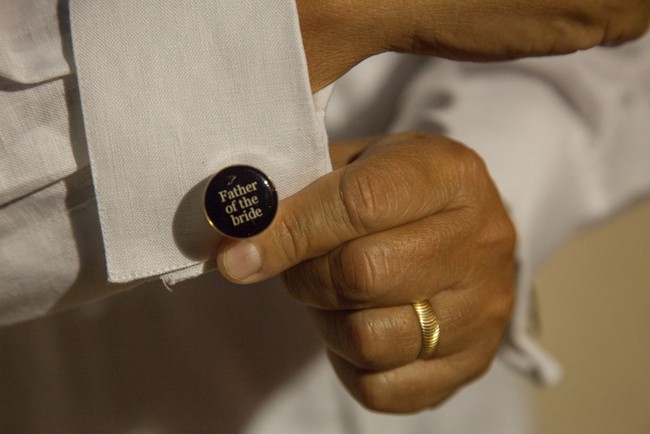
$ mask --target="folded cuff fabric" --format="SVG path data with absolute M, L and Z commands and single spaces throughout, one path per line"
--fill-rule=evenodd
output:
M 73 1 L 70 5 L 71 32 L 83 115 L 110 282 L 123 283 L 182 270 L 166 279 L 170 284 L 204 271 L 203 262 L 214 256 L 217 236 L 203 217 L 201 196 L 206 178 L 230 164 L 245 164 L 257 167 L 274 180 L 281 198 L 287 197 L 330 169 L 325 128 L 312 99 L 295 4 L 280 0 L 247 0 L 239 2 L 198 2 L 156 1 L 134 2 L 120 0 L 108 2 Z

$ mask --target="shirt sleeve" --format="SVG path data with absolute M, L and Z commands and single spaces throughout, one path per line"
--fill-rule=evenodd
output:
M 323 115 L 328 90 L 312 99 L 295 4 L 280 0 L 249 0 L 234 2 L 156 0 L 100 2 L 80 1 L 49 2 L 8 1 L 10 27 L 0 27 L 0 152 L 0 324 L 32 318 L 68 305 L 129 288 L 149 279 L 162 277 L 169 285 L 210 269 L 218 240 L 202 216 L 201 185 L 210 175 L 231 164 L 247 164 L 257 167 L 271 177 L 281 198 L 290 195 L 330 169 Z
M 295 3 L 282 0 L 247 0 L 235 2 L 152 0 L 135 3 L 128 0 L 107 2 L 72 1 L 70 13 L 73 44 L 85 127 L 110 281 L 126 282 L 190 268 L 212 257 L 217 236 L 203 218 L 200 195 L 204 181 L 219 169 L 232 164 L 247 164 L 258 168 L 275 180 L 281 197 L 286 197 L 328 170 L 327 148 L 315 114 L 301 41 Z

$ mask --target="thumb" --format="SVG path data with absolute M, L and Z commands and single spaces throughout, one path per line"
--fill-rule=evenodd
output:
M 234 283 L 248 284 L 261 281 L 283 272 L 301 262 L 321 256 L 355 239 L 414 222 L 445 209 L 453 202 L 458 194 L 457 171 L 462 171 L 465 164 L 474 162 L 474 154 L 457 143 L 438 137 L 413 134 L 399 134 L 379 141 L 366 152 L 363 157 L 322 177 L 280 203 L 275 221 L 263 232 L 249 239 L 227 239 L 218 247 L 217 262 L 223 276 Z M 434 161 L 438 170 L 430 170 Z M 436 187 L 415 188 L 420 185 Z
M 226 239 L 218 247 L 217 262 L 222 275 L 232 282 L 246 284 L 261 281 L 280 273 L 300 262 L 322 255 L 344 241 L 361 235 L 355 226 L 351 224 L 347 206 L 338 194 L 331 194 L 338 191 L 341 180 L 342 171 L 335 171 L 321 178 L 301 191 L 279 203 L 277 214 L 272 224 L 263 232 L 253 237 L 245 239 Z

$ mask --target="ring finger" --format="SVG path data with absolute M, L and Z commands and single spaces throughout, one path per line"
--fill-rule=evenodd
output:
M 329 350 L 336 354 L 358 368 L 375 371 L 387 370 L 412 363 L 417 359 L 422 347 L 422 330 L 417 316 L 412 305 L 345 311 L 331 311 L 312 308 L 310 310 L 318 328 Z M 438 347 L 433 357 L 440 359 L 462 351 L 471 345 L 476 344 L 476 336 L 491 336 L 488 329 L 490 322 L 484 320 L 485 313 L 479 310 L 480 302 L 466 295 L 464 289 L 441 291 L 431 301 L 432 306 L 440 328 Z M 495 335 L 498 340 L 499 333 L 495 327 Z M 490 346 L 496 347 L 497 342 L 491 342 Z M 487 344 L 484 340 L 478 343 Z

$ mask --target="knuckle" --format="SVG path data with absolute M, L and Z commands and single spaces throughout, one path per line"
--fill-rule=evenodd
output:
M 366 408 L 373 411 L 388 413 L 410 413 L 422 410 L 429 407 L 434 407 L 444 400 L 445 396 L 438 393 L 431 393 L 431 391 L 426 391 L 420 394 L 413 400 L 413 390 L 421 389 L 414 385 L 405 385 L 400 375 L 394 372 L 388 371 L 383 372 L 373 373 L 369 375 L 361 375 L 357 381 L 355 398 Z M 409 396 L 404 396 L 406 392 Z
M 368 246 L 358 247 L 353 244 L 347 244 L 341 249 L 337 258 L 338 262 L 337 270 L 339 275 L 335 277 L 336 282 L 334 286 L 340 303 L 345 305 L 364 306 L 376 297 L 378 292 L 377 283 L 385 277 L 387 266 L 385 251 L 377 246 Z
M 448 148 L 448 152 L 446 154 L 449 159 L 448 167 L 454 168 L 448 174 L 450 180 L 450 184 L 454 189 L 452 194 L 460 204 L 468 204 L 479 203 L 484 200 L 485 187 L 492 184 L 487 167 L 483 159 L 473 150 L 464 145 L 456 143 Z
M 350 226 L 355 234 L 364 235 L 368 233 L 381 222 L 384 214 L 391 201 L 388 199 L 386 185 L 380 174 L 367 166 L 357 165 L 348 168 L 341 179 L 339 188 L 341 200 Z
M 382 372 L 364 373 L 358 374 L 354 382 L 353 393 L 358 402 L 369 410 L 387 413 L 410 413 L 436 407 L 446 400 L 457 390 L 457 386 L 449 387 L 440 386 L 434 390 L 415 384 L 406 384 L 400 374 L 394 371 L 386 371 Z
M 494 304 L 495 306 L 494 316 L 500 329 L 502 329 L 507 325 L 510 320 L 514 305 L 515 300 L 514 293 L 514 283 L 501 286 L 501 289 L 495 298 Z
M 486 357 L 478 361 L 474 370 L 470 374 L 468 381 L 468 383 L 475 381 L 481 378 L 486 375 L 491 368 L 493 362 L 493 358 L 491 355 L 490 357 Z
M 454 153 L 460 167 L 464 174 L 472 176 L 474 178 L 478 177 L 483 178 L 488 177 L 488 172 L 486 164 L 481 156 L 475 150 L 463 145 L 455 147 Z
M 650 19 L 650 2 L 644 1 L 626 2 L 631 4 L 631 5 L 610 15 L 605 25 L 605 30 L 602 43 L 606 45 L 618 45 L 633 39 L 638 38 L 647 32 Z M 618 6 L 620 2 L 612 2 Z
M 460 367 L 459 374 L 456 383 L 456 387 L 467 385 L 481 378 L 488 373 L 492 366 L 494 356 L 493 352 L 482 349 L 479 351 L 466 352 L 464 358 L 458 361 Z
M 489 230 L 491 234 L 490 238 L 495 249 L 500 253 L 511 256 L 514 255 L 517 239 L 517 233 L 513 223 L 505 212 L 505 211 L 496 218 L 491 221 Z
M 360 316 L 353 316 L 348 319 L 344 325 L 345 330 L 343 332 L 346 351 L 357 367 L 364 369 L 373 369 L 378 365 L 377 362 L 380 356 L 379 340 L 378 331 L 372 322 L 367 322 Z
M 370 410 L 380 412 L 393 412 L 397 410 L 397 400 L 393 398 L 390 391 L 391 387 L 391 382 L 388 377 L 388 373 L 377 373 L 359 378 L 357 386 L 357 399 L 364 407 Z
M 282 274 L 283 283 L 289 295 L 295 299 L 309 304 L 312 300 L 305 293 L 304 289 L 307 285 L 305 283 L 306 276 L 304 274 L 301 265 L 289 269 Z M 313 275 L 309 277 L 313 279 Z
M 564 15 L 562 19 L 557 20 L 555 26 L 560 35 L 560 40 L 571 41 L 570 49 L 563 51 L 572 51 L 589 48 L 599 45 L 617 45 L 639 37 L 647 31 L 648 23 L 650 16 L 650 4 L 645 0 L 611 0 L 602 2 L 596 7 L 590 3 L 584 3 L 569 16 Z
M 296 264 L 300 262 L 304 256 L 305 252 L 309 250 L 309 237 L 305 236 L 307 232 L 304 221 L 298 218 L 293 212 L 285 212 L 278 218 L 277 227 L 275 234 L 276 240 L 275 244 L 278 248 L 278 254 L 291 264 Z

